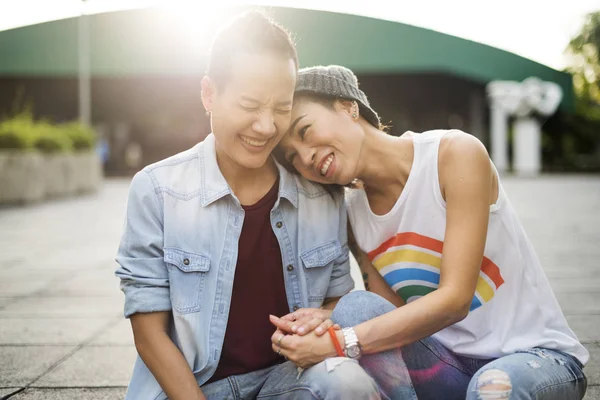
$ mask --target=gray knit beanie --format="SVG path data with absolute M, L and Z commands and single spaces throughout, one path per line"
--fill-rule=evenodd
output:
M 316 66 L 299 69 L 295 93 L 310 93 L 353 100 L 358 103 L 360 114 L 371 124 L 377 128 L 380 126 L 380 121 L 376 112 L 372 109 L 364 92 L 359 89 L 357 77 L 351 70 L 345 67 L 336 65 L 331 65 L 327 66 Z

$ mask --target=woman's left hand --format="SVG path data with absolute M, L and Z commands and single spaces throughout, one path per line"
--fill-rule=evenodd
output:
M 283 335 L 279 329 L 271 337 L 273 351 L 285 357 L 299 367 L 304 368 L 310 367 L 328 358 L 337 356 L 335 348 L 329 334 L 319 336 L 312 332 L 303 336 L 295 335 Z
M 339 325 L 332 323 L 334 322 L 330 319 L 332 311 L 312 308 L 302 308 L 294 312 L 286 315 L 280 318 L 272 315 L 269 316 L 271 323 L 278 329 L 287 334 L 297 334 L 301 336 L 314 331 L 319 336 L 325 334 L 329 328 L 334 325 L 334 329 L 340 329 Z

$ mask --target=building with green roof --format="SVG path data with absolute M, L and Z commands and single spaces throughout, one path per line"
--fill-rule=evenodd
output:
M 341 64 L 354 70 L 371 102 L 393 134 L 437 128 L 458 128 L 474 134 L 489 146 L 489 115 L 485 87 L 492 80 L 522 80 L 531 76 L 558 83 L 563 90 L 562 111 L 571 112 L 574 102 L 571 76 L 520 56 L 482 44 L 414 26 L 366 17 L 321 11 L 272 7 L 267 12 L 292 32 L 297 43 L 301 66 L 321 64 Z M 88 15 L 90 31 L 91 99 L 92 122 L 111 140 L 114 169 L 119 169 L 119 150 L 132 140 L 142 144 L 145 164 L 190 146 L 203 138 L 210 131 L 200 100 L 200 81 L 203 75 L 210 41 L 222 16 L 211 18 L 199 15 L 195 35 L 177 19 L 177 15 L 160 9 L 150 8 Z M 31 103 L 36 116 L 57 120 L 76 119 L 78 114 L 78 18 L 69 18 L 0 32 L 0 113 L 4 114 L 13 109 L 16 97 Z

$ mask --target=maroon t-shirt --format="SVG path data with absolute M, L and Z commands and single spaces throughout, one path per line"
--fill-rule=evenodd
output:
M 285 360 L 272 351 L 271 337 L 275 330 L 269 319 L 269 314 L 280 316 L 290 313 L 285 290 L 281 254 L 278 242 L 271 225 L 270 212 L 278 198 L 278 182 L 256 205 L 244 206 L 245 216 L 238 246 L 238 256 L 228 321 L 222 352 L 216 372 L 208 383 L 233 375 L 243 374 L 265 368 Z

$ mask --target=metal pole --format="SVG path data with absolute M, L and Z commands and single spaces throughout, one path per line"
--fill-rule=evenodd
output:
M 498 104 L 496 99 L 491 99 L 491 104 L 490 108 L 491 114 L 490 118 L 491 126 L 491 158 L 499 173 L 506 173 L 509 169 L 508 156 L 507 151 L 508 133 L 508 119 L 509 117 L 506 111 Z
M 87 14 L 85 0 L 82 0 L 81 6 L 82 10 L 79 17 L 78 26 L 78 73 L 79 83 L 78 87 L 79 111 L 79 121 L 84 124 L 91 126 L 91 82 L 90 59 L 90 46 L 89 17 Z

